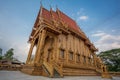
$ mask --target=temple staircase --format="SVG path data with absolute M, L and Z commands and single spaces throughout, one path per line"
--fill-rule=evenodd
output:
M 45 61 L 43 63 L 43 68 L 48 75 L 49 77 L 53 77 L 53 68 L 52 64 L 49 63 Z
M 58 72 L 60 77 L 63 77 L 62 65 L 60 64 L 58 64 L 54 61 L 53 63 L 55 71 L 57 71 Z
M 50 63 L 46 61 L 44 61 L 43 63 L 43 67 L 42 65 L 44 71 L 46 72 L 49 77 L 63 77 L 62 70 L 62 69 L 61 65 L 59 65 L 55 62 L 54 61 Z

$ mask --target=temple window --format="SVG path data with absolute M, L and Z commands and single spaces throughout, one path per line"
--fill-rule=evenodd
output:
M 87 57 L 83 56 L 84 60 L 84 63 L 86 63 L 86 58 Z
M 105 72 L 105 67 L 103 67 L 103 72 Z
M 64 58 L 64 50 L 62 49 L 60 49 L 60 58 Z
M 73 60 L 73 52 L 70 52 L 69 55 L 69 60 Z
M 50 61 L 50 56 L 51 50 L 48 50 L 48 54 L 47 61 Z
M 88 59 L 89 64 L 91 64 L 91 60 L 89 56 Z
M 77 62 L 80 62 L 80 54 L 77 54 Z

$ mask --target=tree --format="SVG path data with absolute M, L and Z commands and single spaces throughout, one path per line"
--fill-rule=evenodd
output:
M 120 48 L 116 49 L 114 49 L 102 52 L 101 51 L 99 55 L 98 53 L 98 55 L 103 61 L 107 66 L 109 71 L 116 71 L 114 72 L 120 71 Z
M 4 55 L 4 59 L 9 60 L 13 60 L 13 56 L 14 54 L 13 50 L 15 49 L 12 48 L 8 50 Z
M 0 54 L 0 60 L 2 60 L 2 56 Z

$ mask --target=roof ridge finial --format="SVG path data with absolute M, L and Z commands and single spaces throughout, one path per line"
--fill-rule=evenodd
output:
M 41 9 L 43 7 L 42 2 L 42 0 L 40 0 Z
M 50 11 L 52 11 L 52 7 L 50 3 Z
M 59 10 L 57 4 L 56 6 L 56 11 Z

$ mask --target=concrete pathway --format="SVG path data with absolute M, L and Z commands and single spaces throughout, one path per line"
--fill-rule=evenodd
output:
M 113 79 L 104 79 L 99 76 L 66 76 L 63 78 L 51 78 L 40 76 L 34 76 L 28 75 L 18 71 L 0 71 L 0 80 L 120 80 L 120 77 L 113 77 Z

